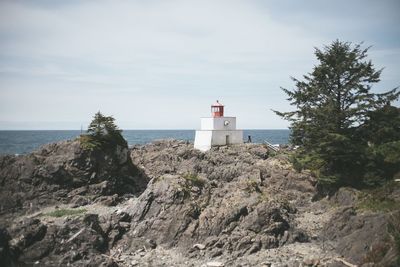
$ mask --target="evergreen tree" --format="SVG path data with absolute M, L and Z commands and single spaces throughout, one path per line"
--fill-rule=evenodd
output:
M 367 52 L 369 48 L 362 49 L 360 44 L 355 45 L 337 40 L 322 50 L 316 49 L 315 54 L 319 62 L 314 68 L 312 72 L 304 76 L 304 80 L 293 79 L 296 87 L 292 90 L 283 89 L 292 105 L 296 107 L 296 111 L 288 112 L 274 112 L 291 122 L 291 143 L 301 146 L 297 156 L 299 165 L 314 169 L 320 177 L 320 183 L 340 185 L 346 184 L 356 186 L 361 184 L 362 175 L 366 162 L 365 150 L 368 144 L 368 138 L 359 135 L 363 132 L 358 130 L 367 122 L 370 113 L 381 108 L 386 104 L 397 99 L 399 95 L 397 88 L 381 94 L 371 92 L 372 85 L 379 82 L 382 70 L 376 70 L 371 61 L 367 59 Z
M 115 123 L 115 119 L 111 116 L 105 116 L 99 111 L 94 115 L 93 119 L 88 127 L 87 133 L 89 134 L 82 137 L 81 140 L 86 148 L 92 149 L 99 149 L 110 148 L 116 145 L 121 145 L 127 148 L 127 143 L 121 134 L 122 132 Z
M 364 182 L 369 185 L 378 185 L 396 175 L 400 176 L 400 109 L 386 104 L 384 107 L 368 113 L 368 121 L 359 129 L 362 134 L 358 134 L 367 140 L 368 144 L 366 151 L 367 165 L 364 176 Z
M 105 136 L 108 134 L 114 134 L 121 133 L 122 131 L 118 129 L 118 128 L 115 123 L 115 119 L 111 116 L 104 116 L 99 110 L 95 115 L 87 130 L 88 134 L 94 136 Z
M 360 136 L 362 136 L 372 145 L 378 145 L 394 141 L 400 141 L 400 108 L 395 107 L 388 104 L 383 106 L 383 107 L 367 113 L 367 120 L 365 124 L 359 129 L 360 133 Z

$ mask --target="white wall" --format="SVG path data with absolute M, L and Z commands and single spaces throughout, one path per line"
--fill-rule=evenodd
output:
M 210 117 L 206 117 L 208 118 L 201 118 L 201 128 L 199 129 L 204 130 L 213 130 L 214 128 L 214 118 Z
M 229 136 L 229 144 L 239 144 L 243 143 L 243 131 L 239 130 L 215 130 L 217 131 L 213 131 L 211 144 L 212 146 L 217 145 L 227 145 L 226 141 L 226 136 Z
M 202 151 L 208 151 L 212 146 L 227 145 L 226 140 L 227 142 L 227 135 L 229 140 L 229 144 L 243 144 L 243 130 L 197 130 L 195 136 L 194 148 L 198 149 Z
M 235 130 L 236 128 L 236 117 L 219 117 L 215 118 L 211 117 L 206 117 L 208 118 L 201 118 L 201 130 Z M 226 125 L 225 126 L 225 121 L 226 121 L 230 122 Z
M 210 149 L 211 148 L 212 132 L 211 130 L 207 131 L 208 130 L 197 130 L 195 134 L 195 137 L 194 148 L 198 149 L 202 151 L 206 151 Z

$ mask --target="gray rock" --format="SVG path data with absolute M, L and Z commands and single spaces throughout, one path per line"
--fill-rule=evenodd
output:
M 6 226 L 10 224 L 3 215 L 18 212 L 31 211 L 42 206 L 52 205 L 60 203 L 72 203 L 74 207 L 85 205 L 100 196 L 117 194 L 121 195 L 127 193 L 138 193 L 144 190 L 148 180 L 146 176 L 128 159 L 129 153 L 128 148 L 117 146 L 109 151 L 97 151 L 86 150 L 81 147 L 80 141 L 78 139 L 71 141 L 66 141 L 45 145 L 32 153 L 19 156 L 0 156 L 0 175 L 1 179 L 0 194 L 0 223 Z
M 213 261 L 211 262 L 207 262 L 206 265 L 208 267 L 224 267 L 225 265 L 224 263 L 217 261 Z
M 207 247 L 205 245 L 197 243 L 198 244 L 194 244 L 193 247 L 194 248 L 198 249 L 199 250 L 203 250 Z
M 133 219 L 129 239 L 125 242 L 133 249 L 137 249 L 144 245 L 146 239 L 150 238 L 167 247 L 180 247 L 193 256 L 194 249 L 186 249 L 196 242 L 206 245 L 205 254 L 213 257 L 216 251 L 240 256 L 246 253 L 253 254 L 264 248 L 274 248 L 286 242 L 298 242 L 288 233 L 284 235 L 293 225 L 290 218 L 296 212 L 295 208 L 286 201 L 286 197 L 301 200 L 303 195 L 312 196 L 314 180 L 308 176 L 291 169 L 287 157 L 268 159 L 268 149 L 260 145 L 249 145 L 214 148 L 205 154 L 193 149 L 193 145 L 176 141 L 168 140 L 145 145 L 134 146 L 131 151 L 131 157 L 134 164 L 141 167 L 148 177 L 153 178 L 145 191 L 129 209 Z M 270 199 L 278 189 L 284 189 L 276 199 Z M 267 182 L 263 180 L 267 173 L 271 174 Z M 298 182 L 302 183 L 301 187 L 292 186 Z M 285 242 L 279 242 L 283 237 Z
M 0 186 L 0 222 L 8 228 L 0 233 L 0 265 L 8 266 L 18 260 L 24 263 L 38 262 L 44 266 L 135 266 L 208 266 L 203 260 L 217 257 L 218 261 L 207 262 L 219 266 L 302 266 L 306 263 L 314 266 L 321 253 L 336 253 L 357 264 L 378 254 L 374 253 L 385 240 L 388 216 L 383 213 L 360 213 L 352 207 L 357 192 L 341 190 L 331 199 L 310 204 L 311 197 L 315 194 L 315 179 L 307 172 L 299 173 L 293 170 L 287 156 L 269 157 L 268 149 L 261 145 L 249 144 L 227 147 L 216 147 L 205 153 L 193 149 L 193 145 L 186 142 L 168 140 L 135 146 L 129 151 L 130 157 L 124 158 L 125 149 L 95 153 L 82 151 L 79 145 L 74 142 L 65 142 L 48 146 L 32 154 L 18 157 L 10 156 L 0 157 L 0 176 L 4 181 L 4 186 Z M 16 218 L 45 206 L 72 203 L 77 206 L 85 205 L 86 200 L 90 203 L 102 203 L 106 205 L 88 206 L 89 214 L 61 219 L 30 219 L 19 222 Z M 379 259 L 378 266 L 389 265 L 398 254 L 390 246 L 388 252 Z M 321 235 L 321 228 L 332 213 L 332 202 L 338 210 L 325 226 Z M 327 251 L 318 252 L 322 244 Z M 308 245 L 315 250 L 304 250 Z M 147 177 L 152 178 L 146 187 Z M 310 241 L 309 234 L 316 237 Z M 337 264 L 331 260 L 326 264 Z
M 70 207 L 74 208 L 87 205 L 92 202 L 90 200 L 90 199 L 86 197 L 78 195 L 74 196 L 70 203 L 73 205 Z
M 309 266 L 317 266 L 319 263 L 319 259 L 315 257 L 311 256 L 308 257 L 303 260 L 304 265 Z
M 222 255 L 223 254 L 223 250 L 221 249 L 213 249 L 215 250 L 211 251 L 210 256 L 212 258 L 214 258 Z
M 149 248 L 154 249 L 157 247 L 157 243 L 152 239 L 147 239 L 146 242 L 146 244 Z
M 373 259 L 379 266 L 391 266 L 386 261 L 392 262 L 394 257 L 389 255 L 394 251 L 386 248 L 394 246 L 388 234 L 387 229 L 388 223 L 390 218 L 400 218 L 400 212 L 398 211 L 390 214 L 380 213 L 359 214 L 353 207 L 344 207 L 338 211 L 324 227 L 322 237 L 325 240 L 331 240 L 337 242 L 335 249 L 337 252 L 356 264 L 362 264 L 365 259 L 369 257 Z
M 358 198 L 358 196 L 359 192 L 356 190 L 351 188 L 343 187 L 345 188 L 340 188 L 331 199 L 331 201 L 337 205 L 344 206 L 354 206 Z

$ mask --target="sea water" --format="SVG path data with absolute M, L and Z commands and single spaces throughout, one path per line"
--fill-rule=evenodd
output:
M 37 130 L 35 131 L 27 130 L 25 131 L 0 131 L 0 154 L 23 154 L 31 152 L 36 149 L 45 144 L 65 140 L 70 140 L 75 138 L 81 134 L 81 131 L 77 130 Z M 124 130 L 122 133 L 129 145 L 150 143 L 155 140 L 164 139 L 171 139 L 185 140 L 190 142 L 194 142 L 195 130 Z M 287 144 L 288 142 L 290 131 L 286 129 L 280 130 L 251 130 L 244 130 L 243 136 L 245 142 L 250 135 L 253 143 L 261 143 L 267 141 L 273 144 Z

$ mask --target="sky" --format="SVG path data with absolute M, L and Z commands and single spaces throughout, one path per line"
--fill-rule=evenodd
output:
M 210 105 L 217 99 L 225 105 L 225 115 L 237 117 L 238 129 L 284 129 L 289 125 L 271 110 L 287 111 L 292 110 L 281 87 L 293 89 L 292 76 L 298 78 L 311 71 L 316 62 L 314 51 L 337 39 L 354 43 L 364 42 L 363 47 L 371 46 L 369 56 L 377 69 L 384 68 L 380 83 L 373 87 L 373 92 L 384 92 L 400 85 L 400 1 L 338 0 L 334 1 L 242 0 L 207 0 L 89 1 L 64 1 L 42 0 L 34 1 L 0 0 L 0 130 L 43 129 L 84 129 L 97 111 L 114 117 L 118 126 L 123 129 L 199 129 L 201 117 L 210 116 Z

